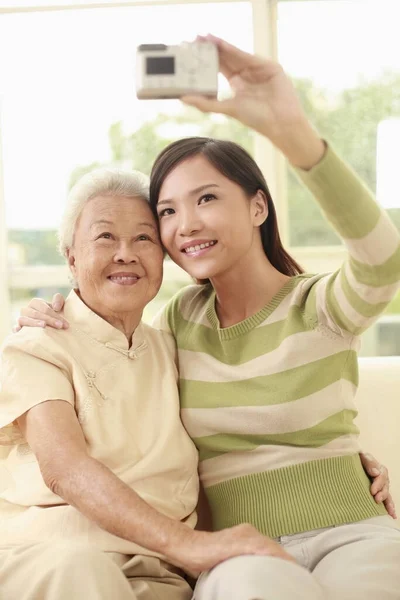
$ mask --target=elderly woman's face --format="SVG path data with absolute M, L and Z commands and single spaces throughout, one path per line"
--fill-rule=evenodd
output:
M 147 202 L 141 198 L 109 197 L 98 196 L 88 201 L 81 214 L 76 227 L 73 246 L 68 252 L 68 261 L 72 272 L 78 284 L 80 295 L 87 305 L 99 314 L 105 317 L 109 314 L 121 314 L 143 309 L 157 293 L 162 281 L 163 253 L 155 220 Z

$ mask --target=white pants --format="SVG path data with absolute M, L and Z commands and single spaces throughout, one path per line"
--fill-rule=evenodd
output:
M 390 516 L 380 516 L 353 524 L 327 528 L 279 538 L 280 543 L 297 561 L 298 565 L 275 557 L 261 556 L 241 556 L 227 560 L 208 572 L 201 575 L 195 590 L 194 600 L 400 600 L 400 530 Z

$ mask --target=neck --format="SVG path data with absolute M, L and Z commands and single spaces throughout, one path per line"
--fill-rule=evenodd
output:
M 216 311 L 222 328 L 228 327 L 236 324 L 252 316 L 261 310 L 276 294 L 291 277 L 281 273 L 270 263 L 263 250 L 260 252 L 251 252 L 230 270 L 211 279 L 212 284 L 216 292 Z
M 127 339 L 130 347 L 132 341 L 132 337 L 142 318 L 142 313 L 139 315 L 130 313 L 126 315 L 117 314 L 116 316 L 112 314 L 102 318 L 104 318 L 114 327 L 119 330 L 124 334 Z
M 74 290 L 84 303 L 95 313 L 114 327 L 123 333 L 127 339 L 130 347 L 132 341 L 132 337 L 142 318 L 142 310 L 140 311 L 131 310 L 127 313 L 122 312 L 115 313 L 103 306 L 95 306 L 91 303 L 88 303 L 82 296 L 78 288 Z

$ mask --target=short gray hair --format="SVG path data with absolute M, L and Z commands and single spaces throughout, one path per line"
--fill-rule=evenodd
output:
M 69 193 L 65 210 L 60 225 L 58 234 L 59 244 L 59 249 L 62 255 L 66 256 L 67 249 L 71 248 L 73 244 L 76 225 L 80 215 L 86 203 L 97 196 L 109 196 L 138 197 L 149 201 L 149 177 L 138 171 L 130 171 L 114 168 L 100 168 L 92 171 L 82 176 L 72 188 Z

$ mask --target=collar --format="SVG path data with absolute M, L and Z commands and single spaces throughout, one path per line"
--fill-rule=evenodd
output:
M 282 301 L 296 286 L 301 279 L 303 275 L 297 275 L 290 278 L 267 304 L 259 311 L 255 314 L 236 324 L 225 328 L 221 328 L 216 309 L 216 293 L 213 289 L 207 303 L 206 313 L 211 326 L 218 331 L 218 335 L 221 341 L 227 341 L 243 335 L 257 327 L 270 316 Z
M 137 351 L 144 349 L 146 346 L 142 322 L 139 323 L 132 337 L 132 343 L 130 347 L 126 336 L 119 330 L 89 308 L 81 299 L 78 295 L 73 289 L 68 296 L 65 302 L 63 313 L 64 318 L 67 319 L 71 327 L 79 330 L 91 338 L 111 349 L 118 351 L 136 358 Z

